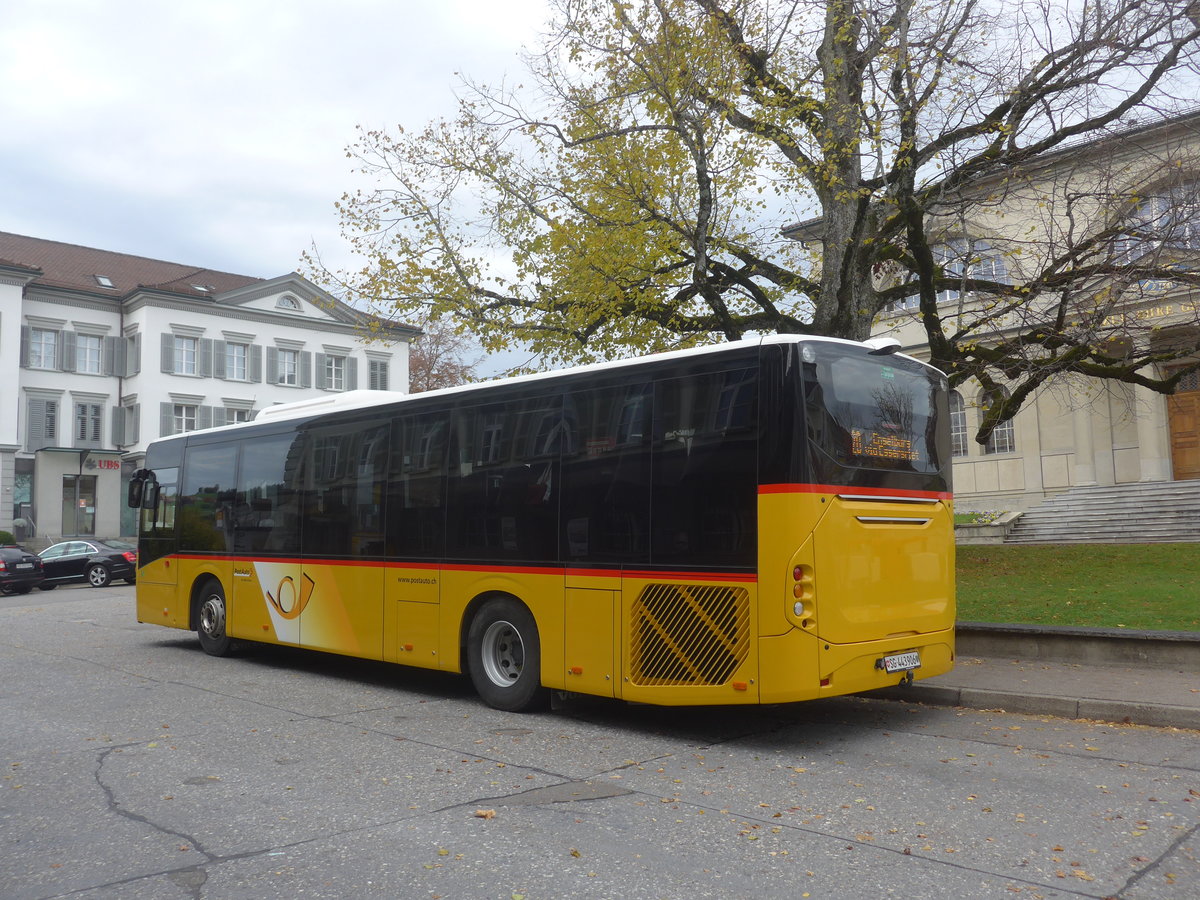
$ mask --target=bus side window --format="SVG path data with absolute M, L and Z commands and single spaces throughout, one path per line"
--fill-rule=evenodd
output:
M 388 477 L 388 495 L 386 499 L 386 552 L 389 557 L 424 559 L 439 559 L 444 551 L 446 514 L 445 509 L 446 475 L 449 427 L 449 413 L 438 412 L 398 417 L 391 425 L 391 467 Z
M 384 490 L 389 427 L 370 421 L 340 422 L 309 431 L 307 435 L 304 474 L 302 550 L 306 556 L 378 556 L 384 553 Z
M 227 552 L 232 551 L 234 482 L 238 452 L 237 444 L 189 446 L 184 453 L 183 482 L 178 502 L 179 534 L 180 549 L 184 551 L 208 551 Z
M 291 433 L 257 439 L 242 446 L 234 513 L 234 543 L 236 552 L 248 553 L 270 551 L 293 554 L 299 553 L 299 523 L 293 486 L 298 471 L 300 436 Z
M 757 473 L 757 374 L 755 369 L 741 369 L 658 381 L 655 385 L 655 436 L 653 453 L 652 562 L 680 565 L 754 565 L 756 561 Z
M 649 559 L 650 465 L 650 434 L 652 398 L 650 386 L 641 379 L 633 383 L 573 392 L 566 397 L 573 444 L 563 455 L 560 532 L 562 558 L 568 561 L 646 563 Z

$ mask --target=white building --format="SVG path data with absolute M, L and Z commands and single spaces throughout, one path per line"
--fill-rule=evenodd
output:
M 129 474 L 141 464 L 148 443 L 163 435 L 247 420 L 265 406 L 361 388 L 404 391 L 408 384 L 408 342 L 420 332 L 408 327 L 369 328 L 369 317 L 343 304 L 296 273 L 261 279 L 0 232 L 0 379 L 9 387 L 0 390 L 0 529 L 14 532 L 19 539 L 56 540 L 63 536 L 132 534 L 133 520 L 123 501 Z

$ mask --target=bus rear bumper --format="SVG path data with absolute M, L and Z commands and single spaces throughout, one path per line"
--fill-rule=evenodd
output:
M 797 629 L 783 635 L 760 639 L 760 703 L 781 703 L 852 694 L 897 685 L 912 680 L 920 680 L 949 672 L 954 663 L 954 628 L 941 631 L 851 644 L 829 644 Z M 883 660 L 914 652 L 919 656 L 919 667 L 888 671 Z M 900 658 L 895 661 L 904 665 L 912 662 L 911 658 Z

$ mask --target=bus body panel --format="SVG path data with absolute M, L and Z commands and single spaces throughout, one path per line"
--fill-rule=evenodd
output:
M 256 560 L 242 558 L 234 562 L 229 583 L 225 585 L 228 633 L 233 637 L 299 647 L 301 640 L 299 618 L 308 599 L 306 591 L 302 598 L 303 573 L 299 561 L 282 559 Z
M 901 637 L 843 645 L 821 643 L 819 666 L 821 696 L 841 695 L 897 685 L 907 680 L 907 673 L 887 672 L 880 662 L 887 656 L 914 651 L 919 654 L 920 667 L 911 671 L 913 681 L 928 678 L 950 671 L 954 660 L 954 627 L 942 631 L 923 634 L 918 637 Z
M 304 560 L 298 602 L 304 605 L 300 618 L 300 644 L 306 648 L 331 651 L 376 660 L 383 660 L 384 571 L 381 564 L 343 561 L 332 562 Z
M 564 669 L 563 674 L 564 689 L 574 692 L 609 697 L 616 696 L 620 672 L 619 636 L 620 632 L 620 591 L 604 588 L 566 587 L 565 593 L 564 628 L 562 636 Z
M 819 615 L 819 610 L 811 609 L 808 616 L 795 614 L 796 600 L 806 599 L 796 593 L 796 567 L 806 565 L 811 569 L 813 564 L 812 533 L 829 508 L 828 496 L 807 492 L 774 490 L 759 492 L 758 503 L 760 527 L 759 542 L 759 636 L 783 635 L 794 628 L 801 627 L 810 632 L 815 632 L 814 615 Z M 801 590 L 808 590 L 807 581 Z M 805 618 L 810 620 L 805 627 Z
M 628 701 L 678 705 L 758 703 L 758 656 L 754 617 L 758 591 L 752 575 L 733 577 L 716 573 L 641 573 L 625 573 L 622 594 L 621 664 L 622 676 L 619 696 Z
M 186 594 L 182 599 L 173 578 L 170 582 L 160 577 L 146 577 L 146 573 L 157 574 L 178 566 L 171 566 L 170 558 L 156 560 L 139 568 L 136 595 L 137 622 L 162 625 L 175 628 L 190 629 L 189 614 Z
M 817 611 L 817 631 L 822 640 L 834 644 L 850 644 L 887 639 L 893 635 L 930 633 L 954 627 L 953 564 L 953 518 L 946 503 L 916 503 L 847 499 L 834 495 L 829 498 L 829 510 L 814 531 L 815 599 Z
M 426 668 L 439 668 L 443 665 L 440 643 L 441 595 L 440 570 L 437 566 L 425 564 L 409 565 L 392 563 L 384 572 L 383 652 L 385 660 Z

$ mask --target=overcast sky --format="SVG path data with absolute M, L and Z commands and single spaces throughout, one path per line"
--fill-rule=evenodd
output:
M 344 151 L 358 126 L 418 128 L 432 118 L 452 115 L 459 71 L 483 81 L 521 75 L 520 49 L 534 46 L 547 14 L 542 0 L 101 0 L 4 0 L 0 21 L 0 230 L 267 278 L 298 269 L 300 254 L 314 242 L 331 265 L 346 260 L 332 204 L 356 183 Z

